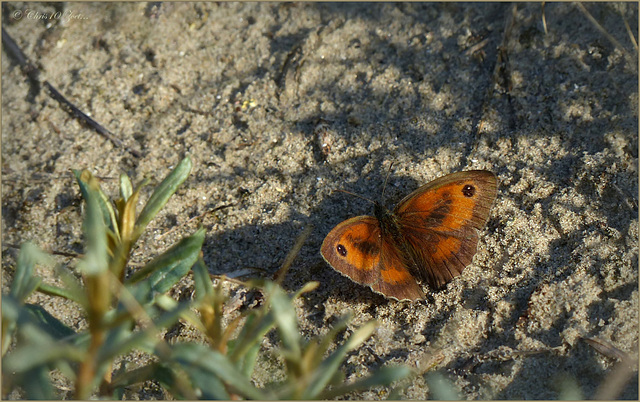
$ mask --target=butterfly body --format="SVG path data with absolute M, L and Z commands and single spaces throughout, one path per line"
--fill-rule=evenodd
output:
M 337 225 L 326 237 L 321 248 L 322 256 L 334 269 L 358 283 L 369 286 L 374 291 L 388 297 L 400 300 L 416 300 L 424 298 L 424 294 L 417 281 L 426 282 L 433 288 L 440 288 L 456 276 L 460 275 L 465 267 L 470 264 L 476 251 L 478 236 L 477 230 L 482 228 L 487 220 L 491 205 L 496 197 L 497 179 L 493 173 L 486 171 L 467 171 L 447 175 L 424 185 L 407 196 L 391 211 L 378 203 L 374 203 L 374 216 L 360 216 L 349 219 Z

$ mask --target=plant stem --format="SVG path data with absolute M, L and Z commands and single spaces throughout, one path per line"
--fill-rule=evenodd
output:
M 112 292 L 111 294 L 110 277 L 111 274 L 107 269 L 94 275 L 89 275 L 85 276 L 85 282 L 87 286 L 87 293 L 89 301 L 88 316 L 88 320 L 91 339 L 88 351 L 87 356 L 79 366 L 76 387 L 76 399 L 88 399 L 91 394 L 93 382 L 98 368 L 98 353 L 105 340 L 105 330 L 103 324 L 104 314 L 110 309 Z M 109 382 L 111 373 L 110 364 L 105 373 L 105 379 Z

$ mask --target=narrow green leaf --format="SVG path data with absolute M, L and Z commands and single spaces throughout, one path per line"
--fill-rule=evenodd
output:
M 260 346 L 260 343 L 267 332 L 274 327 L 275 321 L 273 312 L 269 312 L 265 314 L 265 310 L 261 309 L 256 312 L 252 312 L 248 315 L 244 324 L 237 338 L 228 343 L 228 354 L 233 362 L 248 358 L 245 355 L 256 345 Z
M 239 362 L 240 368 L 245 375 L 250 378 L 253 372 L 261 346 L 261 343 L 256 342 L 248 349 L 244 356 L 243 360 Z
M 21 247 L 19 252 L 15 274 L 10 293 L 16 300 L 23 302 L 35 291 L 41 281 L 38 277 L 34 276 L 34 270 L 35 264 L 40 263 L 48 265 L 53 265 L 54 263 L 50 256 L 42 251 L 36 246 L 30 242 L 26 242 Z
M 120 241 L 120 235 L 114 210 L 107 196 L 102 191 L 97 180 L 89 171 L 85 169 L 81 171 L 73 169 L 73 172 L 76 178 L 85 202 L 88 199 L 90 191 L 97 191 L 97 201 L 103 216 L 103 221 L 116 238 Z
M 68 289 L 42 283 L 40 283 L 38 287 L 38 291 L 45 294 L 53 296 L 61 297 L 75 302 L 83 306 L 87 306 L 86 295 L 80 294 L 77 293 Z
M 102 348 L 99 353 L 98 361 L 108 363 L 115 357 L 129 353 L 134 349 L 138 349 L 151 352 L 159 340 L 158 336 L 161 329 L 166 328 L 178 322 L 183 313 L 189 310 L 190 306 L 186 303 L 179 303 L 175 309 L 161 314 L 153 321 L 153 325 L 142 331 L 132 332 L 133 322 L 123 324 L 123 326 L 110 330 L 107 338 Z M 154 316 L 158 314 L 148 311 L 148 316 Z
M 2 368 L 4 372 L 25 372 L 34 368 L 50 364 L 60 359 L 67 359 L 78 362 L 82 360 L 86 355 L 84 351 L 76 347 L 63 342 L 31 342 L 24 346 L 14 349 L 4 357 Z M 35 326 L 29 326 L 31 330 Z
M 411 374 L 411 370 L 405 366 L 396 366 L 394 367 L 382 367 L 371 375 L 365 378 L 350 384 L 344 384 L 333 388 L 318 395 L 318 399 L 323 400 L 333 399 L 355 391 L 365 390 L 373 387 L 382 386 L 386 386 L 394 382 L 406 378 Z
M 55 397 L 54 389 L 51 383 L 50 370 L 44 366 L 39 366 L 21 375 L 21 382 L 29 386 L 23 387 L 26 393 L 26 400 L 53 400 Z
M 163 293 L 169 290 L 185 276 L 189 271 L 198 258 L 200 250 L 202 246 L 202 241 L 198 244 L 191 244 L 183 249 L 183 254 L 180 259 L 171 264 L 160 267 L 153 272 L 149 279 L 152 285 L 152 290 L 159 293 Z M 203 235 L 201 239 L 205 239 Z
M 144 231 L 147 225 L 167 202 L 170 197 L 174 194 L 177 189 L 187 178 L 192 168 L 192 163 L 190 157 L 185 157 L 176 167 L 157 187 L 145 205 L 136 221 L 134 233 L 132 238 L 134 243 Z
M 45 284 L 47 283 L 42 283 L 38 285 L 38 291 L 50 296 L 56 296 L 64 298 L 64 299 L 76 301 L 73 294 L 66 289 L 60 288 L 56 286 L 50 285 Z
M 65 286 L 65 291 L 69 299 L 77 303 L 86 309 L 88 308 L 88 298 L 85 285 L 67 267 L 57 265 L 54 269 L 55 273 L 63 283 Z
M 190 383 L 189 375 L 182 367 L 175 364 L 159 363 L 152 363 L 152 364 L 124 372 L 123 375 L 131 378 L 125 378 L 126 383 L 119 381 L 117 377 L 114 377 L 114 383 L 118 384 L 118 387 L 124 387 L 135 384 L 139 384 L 145 381 L 150 380 L 157 382 L 176 399 L 181 400 L 194 400 L 199 399 L 197 394 Z
M 153 260 L 131 276 L 127 282 L 130 283 L 135 283 L 151 274 L 152 287 L 155 291 L 162 292 L 167 290 L 177 282 L 182 276 L 186 275 L 197 259 L 205 237 L 205 230 L 201 228 L 192 235 L 183 239 L 164 253 Z
M 41 306 L 32 304 L 26 304 L 25 307 L 33 316 L 34 320 L 38 322 L 47 333 L 55 339 L 59 340 L 76 334 L 74 330 L 69 327 L 53 316 Z
M 107 240 L 106 227 L 103 214 L 101 208 L 101 199 L 97 187 L 97 183 L 94 178 L 86 187 L 83 193 L 86 203 L 85 218 L 83 224 L 87 245 L 87 250 L 84 257 L 78 264 L 78 269 L 88 275 L 97 275 L 104 272 L 108 269 L 108 264 L 109 258 Z
M 206 400 L 230 400 L 232 399 L 226 389 L 223 382 L 216 376 L 212 376 L 210 372 L 205 371 L 195 366 L 188 366 L 184 368 L 188 375 L 190 381 L 193 386 L 201 391 L 201 395 L 199 395 L 199 399 Z
M 96 359 L 97 363 L 107 362 L 115 356 L 125 354 L 131 351 L 131 347 L 128 345 L 138 346 L 146 338 L 150 336 L 149 331 L 133 331 L 135 322 L 132 318 L 128 322 L 123 322 L 118 326 L 110 327 L 106 333 L 105 341 L 103 343 Z
M 9 295 L 2 295 L 2 314 L 3 326 L 9 322 L 16 324 L 17 329 L 24 338 L 25 342 L 44 343 L 53 341 L 50 335 L 41 329 L 40 325 L 37 324 L 32 314 L 28 311 L 26 307 L 19 302 L 13 297 Z M 29 329 L 28 331 L 24 329 Z
M 125 203 L 129 198 L 131 195 L 133 191 L 133 187 L 130 178 L 124 173 L 122 173 L 119 178 L 120 184 L 120 195 L 122 199 L 123 199 Z
M 300 337 L 297 325 L 297 316 L 295 308 L 289 296 L 278 286 L 269 282 L 267 286 L 273 312 L 277 325 L 277 329 L 282 341 L 286 358 L 298 362 L 301 360 Z
M 187 371 L 195 370 L 199 370 L 203 371 L 211 376 L 215 376 L 232 388 L 234 392 L 246 398 L 263 400 L 268 399 L 274 399 L 274 397 L 269 391 L 256 388 L 247 377 L 230 362 L 226 356 L 203 345 L 197 344 L 177 344 L 172 346 L 173 353 L 171 358 L 178 363 L 184 366 Z M 202 389 L 205 385 L 193 384 Z M 208 378 L 205 376 L 200 378 Z
M 155 379 L 162 383 L 167 380 L 171 381 L 171 374 L 167 367 L 160 363 L 155 362 L 132 369 L 128 369 L 128 361 L 123 361 L 122 365 L 113 376 L 111 384 L 113 388 L 123 388 Z M 167 370 L 169 374 L 167 377 Z
M 315 357 L 316 359 L 314 362 L 312 367 L 316 368 L 320 364 L 331 344 L 340 332 L 347 328 L 348 324 L 352 318 L 352 313 L 347 313 L 335 324 L 327 334 L 320 339 L 318 347 L 318 353 Z
M 169 311 L 177 308 L 180 303 L 167 294 L 159 294 L 155 297 L 154 304 L 155 306 L 165 311 Z
M 152 291 L 151 286 L 151 281 L 145 280 L 138 283 L 133 284 L 127 283 L 125 286 L 129 291 L 134 298 L 137 303 L 143 306 L 151 303 L 155 298 L 156 294 Z M 126 305 L 122 303 L 118 305 L 118 311 L 122 311 L 124 310 L 128 312 Z
M 210 276 L 207 268 L 202 258 L 198 258 L 196 262 L 192 267 L 194 284 L 195 292 L 195 300 L 199 302 L 206 298 L 207 295 L 211 295 L 213 291 L 213 283 Z
M 304 392 L 301 399 L 316 399 L 320 393 L 324 390 L 339 368 L 347 353 L 356 347 L 370 336 L 373 332 L 377 323 L 373 320 L 367 323 L 353 333 L 351 337 L 341 346 L 336 349 L 329 357 L 322 362 L 314 372 L 309 382 L 310 386 Z
M 378 324 L 376 320 L 371 320 L 366 323 L 352 334 L 342 347 L 345 347 L 347 352 L 354 349 L 362 343 L 372 335 L 375 329 Z
M 17 327 L 20 311 L 20 306 L 21 302 L 19 302 L 12 296 L 8 294 L 2 294 L 1 298 L 2 302 L 0 305 L 1 306 L 2 334 L 2 356 L 4 357 L 11 345 L 12 339 Z

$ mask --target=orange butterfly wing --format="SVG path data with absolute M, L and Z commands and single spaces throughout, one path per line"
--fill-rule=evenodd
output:
M 461 274 L 464 269 L 472 260 L 477 248 L 478 232 L 486 222 L 497 192 L 497 178 L 492 172 L 479 170 L 454 173 L 435 180 L 421 187 L 403 199 L 397 206 L 394 211 L 408 256 L 413 262 L 410 266 L 411 271 L 434 288 L 439 288 L 455 277 Z
M 375 292 L 400 300 L 415 300 L 424 298 L 424 294 L 407 267 L 407 262 L 392 245 L 392 242 L 382 237 L 379 222 L 376 218 L 368 216 L 359 216 L 347 220 L 337 225 L 326 237 L 322 244 L 321 251 L 322 256 L 334 269 L 358 283 L 369 286 Z

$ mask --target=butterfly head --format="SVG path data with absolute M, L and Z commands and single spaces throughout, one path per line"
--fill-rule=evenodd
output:
M 379 202 L 374 202 L 374 217 L 378 220 L 382 236 L 389 235 L 393 237 L 397 237 L 400 231 L 396 216 L 392 212 Z

